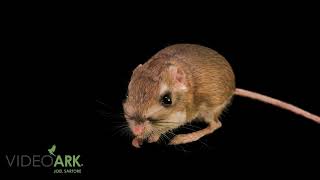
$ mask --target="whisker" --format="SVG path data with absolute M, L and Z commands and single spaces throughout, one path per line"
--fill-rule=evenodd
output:
M 201 128 L 193 125 L 189 123 L 184 125 L 186 126 L 196 128 L 198 130 L 202 129 Z
M 127 127 L 127 125 L 125 124 L 121 124 L 123 125 L 117 125 L 112 127 L 113 130 L 116 130 L 123 127 Z
M 133 134 L 131 133 L 131 129 L 128 127 L 126 127 L 123 132 L 124 132 L 124 135 L 127 136 L 128 136 L 129 140 L 129 141 L 133 138 L 134 138 Z
M 184 143 L 183 145 L 181 144 L 178 145 L 173 146 L 176 148 L 174 149 L 176 149 L 179 151 L 184 151 L 182 152 L 187 153 L 192 152 L 190 151 L 185 150 L 185 148 L 183 148 Z M 177 148 L 178 148 L 179 149 L 177 149 Z
M 122 127 L 119 131 L 119 135 L 122 136 L 125 134 L 126 134 L 127 129 L 126 128 L 125 126 L 123 129 Z
M 97 99 L 96 98 L 96 102 L 101 104 L 110 109 L 111 109 L 111 106 L 110 106 L 105 103 L 104 103 L 101 101 Z
M 177 135 L 170 130 L 166 132 L 169 133 L 171 135 L 173 136 L 171 138 Z
M 107 112 L 103 110 L 97 110 L 96 112 L 100 114 L 101 116 L 109 118 L 118 119 L 124 119 L 126 118 L 116 113 L 113 113 Z
M 160 140 L 159 143 L 161 143 L 165 144 L 165 138 L 164 140 L 162 136 L 160 136 L 159 139 Z
M 207 148 L 209 149 L 209 146 L 205 143 L 199 139 L 198 141 Z
M 128 127 L 128 124 L 112 124 L 111 129 L 113 130 L 117 129 L 121 127 Z
M 196 130 L 188 127 L 182 126 L 180 127 L 180 128 L 189 130 L 194 131 L 198 131 Z
M 165 121 L 160 121 L 155 123 L 166 123 L 175 124 L 179 124 L 175 122 Z
M 154 123 L 153 125 L 158 127 L 162 127 L 161 128 L 163 127 L 166 128 L 171 127 L 175 128 L 179 126 L 177 123 Z
M 126 128 L 127 127 L 121 127 L 116 130 L 115 131 L 112 135 L 113 136 L 114 136 L 120 132 L 122 130 Z
M 165 133 L 161 134 L 169 141 L 170 141 L 170 139 Z
M 109 123 L 116 124 L 123 124 L 124 125 L 128 123 L 125 121 L 112 121 Z

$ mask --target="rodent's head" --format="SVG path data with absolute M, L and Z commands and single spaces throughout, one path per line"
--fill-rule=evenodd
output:
M 186 104 L 188 97 L 188 84 L 186 79 L 186 75 L 182 68 L 177 65 L 170 63 L 153 64 L 147 63 L 146 64 L 138 66 L 134 71 L 131 78 L 128 89 L 128 94 L 127 98 L 124 102 L 123 105 L 125 117 L 132 132 L 136 136 L 142 139 L 146 139 L 152 135 L 159 135 L 184 124 L 186 120 Z

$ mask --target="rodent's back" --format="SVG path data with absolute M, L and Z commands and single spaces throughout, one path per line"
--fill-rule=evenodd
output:
M 198 106 L 205 102 L 209 105 L 219 105 L 224 102 L 232 96 L 235 89 L 235 79 L 233 71 L 230 65 L 222 55 L 211 49 L 203 46 L 192 44 L 176 44 L 165 48 L 157 53 L 152 59 L 159 60 L 163 58 L 170 58 L 170 61 L 174 61 L 181 64 L 188 76 L 191 80 L 191 85 L 193 90 L 194 96 L 194 102 L 195 106 Z

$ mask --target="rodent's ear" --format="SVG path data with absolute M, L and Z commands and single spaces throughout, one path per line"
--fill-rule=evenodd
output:
M 184 71 L 180 68 L 174 65 L 170 65 L 172 66 L 169 66 L 169 75 L 172 79 L 174 83 L 174 87 L 178 89 L 179 90 L 185 90 L 183 91 L 187 90 L 187 86 L 186 75 Z

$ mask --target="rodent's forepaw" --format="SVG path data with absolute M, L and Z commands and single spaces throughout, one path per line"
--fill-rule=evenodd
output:
M 137 148 L 141 148 L 139 147 L 143 144 L 143 140 L 137 137 L 135 137 L 132 141 L 132 145 Z

